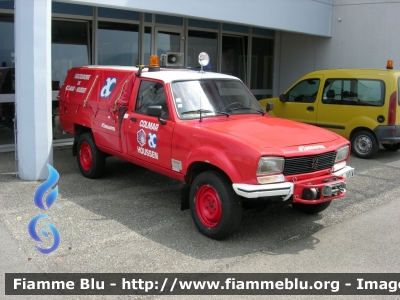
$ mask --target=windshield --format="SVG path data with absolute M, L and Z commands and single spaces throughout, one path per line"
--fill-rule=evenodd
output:
M 235 80 L 226 80 L 208 79 L 206 80 L 181 81 L 172 83 L 172 90 L 176 109 L 180 119 L 190 119 L 202 117 L 206 117 L 219 115 L 244 114 L 257 114 L 264 113 L 262 108 L 254 97 L 245 87 L 242 82 Z

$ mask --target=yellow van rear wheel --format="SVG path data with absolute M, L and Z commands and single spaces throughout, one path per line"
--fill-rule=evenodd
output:
M 354 153 L 357 157 L 365 159 L 370 158 L 376 155 L 379 149 L 379 145 L 376 138 L 374 134 L 368 131 L 364 130 L 360 130 L 353 135 L 351 139 L 352 149 Z

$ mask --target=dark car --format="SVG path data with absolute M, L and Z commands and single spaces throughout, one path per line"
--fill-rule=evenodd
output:
M 15 68 L 11 67 L 2 67 L 0 70 L 0 94 L 15 94 Z M 0 126 L 6 126 L 13 129 L 14 107 L 14 102 L 8 102 L 6 103 L 0 103 Z

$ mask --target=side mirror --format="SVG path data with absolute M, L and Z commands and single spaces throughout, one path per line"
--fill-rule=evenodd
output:
M 158 105 L 159 106 L 149 106 L 147 109 L 147 115 L 151 116 L 160 117 L 162 114 L 162 106 Z
M 268 102 L 266 106 L 266 111 L 268 112 L 273 109 L 273 103 L 272 102 Z
M 167 124 L 165 120 L 161 118 L 162 112 L 163 114 L 162 106 L 160 105 L 155 105 L 153 106 L 149 106 L 147 109 L 147 115 L 151 116 L 158 117 L 159 122 L 163 125 Z
M 279 96 L 279 100 L 283 103 L 287 102 L 287 96 L 284 94 L 280 94 Z

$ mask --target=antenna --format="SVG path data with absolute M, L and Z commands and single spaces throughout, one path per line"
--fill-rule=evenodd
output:
M 201 52 L 198 57 L 198 61 L 201 66 L 199 73 L 205 73 L 203 69 L 203 67 L 208 65 L 210 61 L 209 55 L 205 52 Z M 200 118 L 199 122 L 202 122 L 202 116 L 201 99 L 201 94 L 203 93 L 200 93 L 200 108 L 199 110 Z M 202 77 L 200 80 L 200 86 L 202 89 Z
M 199 94 L 200 98 L 200 107 L 199 111 L 200 117 L 199 122 L 202 122 L 202 105 L 201 107 L 202 101 L 201 102 L 202 98 L 202 94 L 201 90 Z M 202 78 L 200 78 L 200 88 L 203 89 L 202 84 Z

